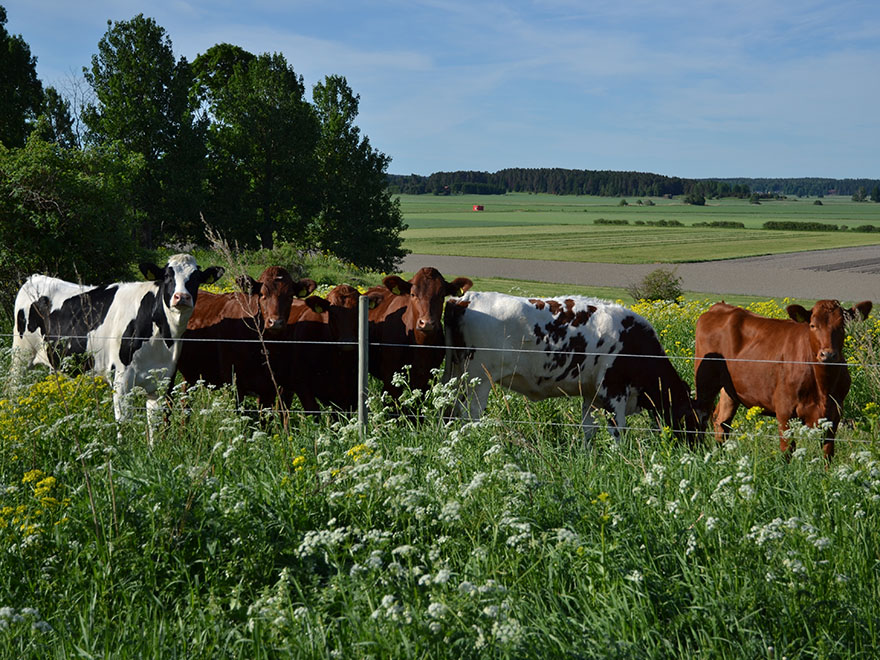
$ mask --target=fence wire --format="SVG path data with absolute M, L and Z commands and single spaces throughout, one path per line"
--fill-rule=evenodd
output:
M 841 363 L 743 358 L 705 357 L 672 354 L 654 355 L 531 348 L 501 348 L 493 346 L 466 346 L 426 345 L 370 341 L 368 347 L 441 350 L 478 351 L 497 353 L 556 355 L 617 358 L 622 357 L 641 359 L 668 359 L 673 361 L 694 362 L 698 359 L 705 361 L 719 361 L 764 364 L 817 365 L 842 364 L 855 369 L 880 369 L 880 364 L 851 362 Z M 314 345 L 319 346 L 358 346 L 358 341 L 292 340 L 286 339 L 256 338 L 246 339 L 181 337 L 174 340 L 187 343 L 257 344 L 263 346 L 287 345 L 292 346 Z M 509 424 L 521 427 L 546 427 L 579 430 L 584 428 L 580 423 L 484 418 L 480 421 L 502 425 Z M 356 419 L 356 414 L 331 409 L 309 410 L 291 408 L 283 412 L 313 416 L 332 416 Z M 79 340 L 123 340 L 119 335 L 93 335 L 80 335 L 49 336 L 46 341 Z M 727 439 L 760 438 L 779 440 L 778 433 L 764 435 L 751 432 L 738 432 L 734 429 L 727 435 Z M 649 426 L 623 426 L 615 428 L 620 432 L 647 432 L 660 434 L 668 429 Z M 675 433 L 699 440 L 715 438 L 715 430 L 689 431 L 682 430 Z M 872 441 L 852 438 L 835 438 L 835 442 L 858 444 L 866 444 Z M 443 416 L 444 421 L 473 422 L 471 417 Z M 239 407 L 240 412 L 248 414 L 260 414 L 272 409 L 254 409 Z M 14 333 L 0 333 L 0 337 L 10 339 L 14 337 Z M 595 423 L 597 430 L 605 427 Z

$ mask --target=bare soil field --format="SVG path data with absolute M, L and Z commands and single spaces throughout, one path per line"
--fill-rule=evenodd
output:
M 831 298 L 847 301 L 873 300 L 880 297 L 880 245 L 781 254 L 720 261 L 676 264 L 611 264 L 410 254 L 401 265 L 403 271 L 413 271 L 424 266 L 434 266 L 448 276 L 498 277 L 593 286 L 626 287 L 641 280 L 646 274 L 659 267 L 673 268 L 682 279 L 682 286 L 687 291 L 710 294 L 730 294 L 811 299 Z

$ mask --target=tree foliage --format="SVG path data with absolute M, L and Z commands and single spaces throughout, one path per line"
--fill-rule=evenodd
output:
M 36 75 L 36 58 L 32 56 L 28 45 L 20 35 L 11 35 L 6 31 L 7 15 L 5 8 L 0 5 L 0 143 L 8 147 L 18 147 L 23 146 L 33 123 L 39 113 L 43 102 L 42 86 Z
M 190 236 L 197 230 L 200 201 L 199 195 L 204 157 L 204 122 L 194 120 L 195 101 L 190 94 L 193 75 L 185 58 L 175 60 L 170 39 L 154 20 L 139 14 L 129 21 L 108 22 L 108 30 L 98 44 L 98 53 L 93 56 L 90 68 L 84 68 L 84 76 L 95 92 L 96 102 L 83 110 L 83 119 L 88 129 L 87 140 L 94 145 L 120 144 L 128 151 L 141 156 L 144 164 L 138 179 L 132 181 L 135 203 L 143 213 L 142 241 L 150 247 L 157 238 L 168 239 Z
M 302 79 L 280 54 L 252 56 L 245 51 L 222 44 L 196 59 L 197 82 L 212 120 L 208 133 L 210 211 L 208 221 L 227 236 L 243 245 L 271 249 L 276 236 L 288 240 L 302 237 L 310 220 L 317 211 L 317 197 L 315 189 L 315 149 L 319 136 L 319 125 L 313 109 L 304 98 L 305 89 Z
M 312 227 L 312 239 L 323 249 L 359 266 L 392 272 L 406 253 L 399 233 L 405 229 L 398 200 L 392 198 L 387 188 L 386 171 L 391 158 L 370 146 L 368 138 L 362 137 L 354 121 L 358 113 L 359 99 L 342 76 L 328 76 L 313 88 L 313 101 L 321 126 L 321 137 L 316 150 L 321 190 L 321 207 L 319 215 Z
M 33 272 L 49 273 L 70 280 L 96 281 L 127 275 L 135 254 L 131 234 L 133 223 L 128 196 L 128 176 L 139 169 L 139 159 L 105 149 L 63 149 L 32 134 L 23 148 L 10 149 L 0 146 L 0 283 L 0 302 L 5 310 L 10 308 L 12 297 L 24 277 Z

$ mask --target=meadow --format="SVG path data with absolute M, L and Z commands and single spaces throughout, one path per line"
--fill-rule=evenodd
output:
M 650 206 L 630 198 L 624 207 L 617 198 L 538 195 L 515 193 L 499 196 L 459 196 L 403 195 L 399 197 L 408 229 L 404 232 L 405 246 L 415 254 L 431 254 L 624 263 L 683 262 L 733 258 L 823 248 L 880 244 L 878 234 L 843 231 L 817 232 L 762 230 L 761 225 L 768 221 L 819 222 L 852 228 L 867 225 L 880 226 L 880 204 L 855 202 L 840 198 L 824 198 L 820 207 L 811 199 L 771 200 L 756 205 L 740 199 L 708 200 L 706 206 L 689 206 L 676 199 L 653 198 Z M 732 229 L 692 226 L 712 222 L 741 222 L 746 228 Z M 665 221 L 682 222 L 682 227 L 654 226 L 647 223 Z M 627 225 L 595 225 L 595 220 L 628 221 Z M 475 203 L 485 206 L 483 211 L 473 212 Z
M 643 416 L 634 416 L 619 446 L 603 430 L 586 450 L 577 430 L 579 403 L 564 399 L 535 403 L 495 390 L 483 421 L 445 420 L 440 414 L 458 392 L 452 383 L 390 401 L 373 388 L 366 436 L 347 417 L 283 415 L 237 408 L 229 390 L 192 389 L 174 405 L 152 448 L 146 446 L 143 414 L 116 429 L 107 384 L 85 376 L 53 376 L 31 371 L 26 388 L 0 401 L 0 635 L 0 657 L 373 658 L 634 658 L 872 658 L 880 644 L 880 536 L 880 409 L 877 405 L 880 322 L 874 319 L 853 327 L 845 345 L 854 379 L 833 464 L 824 464 L 815 430 L 795 428 L 799 445 L 789 463 L 780 456 L 774 421 L 747 410 L 736 420 L 735 435 L 721 447 L 709 440 L 690 450 Z M 693 323 L 707 302 L 636 304 L 654 325 L 682 375 L 692 382 Z M 785 300 L 753 304 L 760 313 L 782 316 Z M 419 419 L 396 415 L 401 404 L 421 411 Z

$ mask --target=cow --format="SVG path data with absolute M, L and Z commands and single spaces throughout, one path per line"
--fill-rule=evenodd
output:
M 284 403 L 289 408 L 296 393 L 305 411 L 313 413 L 318 412 L 318 401 L 341 411 L 353 411 L 357 405 L 358 387 L 358 305 L 361 294 L 352 286 L 342 284 L 333 288 L 325 297 L 311 296 L 292 305 L 284 338 L 292 344 L 284 348 L 286 357 L 279 361 L 280 380 L 284 394 Z M 369 294 L 371 308 L 385 297 L 380 293 Z
M 820 300 L 809 311 L 800 305 L 788 305 L 789 319 L 771 319 L 722 302 L 714 304 L 697 319 L 695 341 L 695 379 L 697 404 L 701 418 L 701 428 L 705 428 L 716 396 L 720 398 L 714 412 L 715 440 L 722 442 L 731 429 L 730 424 L 739 406 L 760 407 L 764 414 L 776 416 L 780 437 L 780 449 L 786 457 L 796 444 L 785 437 L 790 418 L 800 418 L 807 426 L 815 426 L 823 419 L 831 423 L 823 442 L 823 454 L 829 461 L 834 455 L 834 438 L 841 416 L 841 409 L 851 382 L 843 351 L 846 320 L 867 317 L 872 307 L 871 301 L 864 301 L 845 311 L 837 300 Z
M 246 274 L 235 279 L 240 292 L 218 294 L 202 293 L 183 335 L 184 345 L 177 368 L 184 380 L 191 383 L 201 380 L 210 385 L 221 386 L 234 383 L 239 402 L 248 394 L 256 395 L 260 407 L 270 407 L 275 403 L 277 370 L 270 371 L 270 354 L 279 349 L 274 342 L 282 339 L 294 297 L 304 297 L 316 289 L 315 281 L 307 278 L 295 281 L 284 267 L 272 266 L 265 269 L 257 281 Z
M 113 402 L 115 419 L 119 422 L 127 417 L 126 395 L 136 386 L 143 387 L 147 394 L 148 419 L 155 420 L 158 405 L 158 384 L 173 373 L 182 348 L 179 341 L 193 312 L 200 285 L 214 283 L 224 274 L 224 268 L 216 266 L 201 271 L 192 255 L 178 254 L 170 257 L 164 268 L 145 261 L 138 266 L 148 282 L 120 282 L 96 286 L 77 284 L 38 274 L 30 276 L 21 287 L 15 300 L 12 375 L 14 382 L 22 369 L 41 364 L 56 370 L 65 356 L 81 356 L 94 373 L 108 380 L 113 373 Z
M 435 267 L 421 268 L 408 282 L 395 274 L 383 278 L 383 287 L 371 287 L 367 294 L 379 298 L 379 303 L 369 312 L 370 336 L 369 373 L 382 382 L 384 391 L 397 398 L 403 390 L 392 382 L 394 374 L 402 371 L 409 365 L 409 386 L 413 389 L 425 389 L 430 381 L 432 369 L 440 368 L 445 355 L 443 330 L 441 319 L 445 297 L 452 295 L 460 295 L 469 290 L 474 283 L 467 277 L 459 277 L 449 283 Z
M 670 362 L 649 322 L 626 307 L 598 299 L 576 296 L 543 299 L 518 297 L 500 293 L 469 291 L 462 296 L 448 300 L 445 308 L 446 359 L 444 381 L 463 376 L 480 379 L 467 401 L 469 417 L 479 419 L 486 407 L 490 389 L 496 383 L 536 401 L 559 396 L 582 396 L 582 430 L 587 444 L 598 428 L 591 409 L 603 409 L 611 414 L 608 430 L 617 441 L 626 422 L 626 416 L 642 410 L 650 410 L 657 422 L 669 427 L 680 437 L 696 431 L 697 419 L 689 389 Z M 462 412 L 463 405 L 459 400 L 456 412 Z

